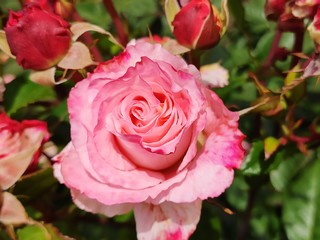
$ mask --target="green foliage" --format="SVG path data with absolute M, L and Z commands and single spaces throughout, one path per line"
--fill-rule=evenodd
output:
M 47 240 L 48 238 L 48 234 L 46 230 L 43 226 L 39 225 L 29 225 L 17 231 L 17 235 L 19 240 L 32 240 L 36 239 L 41 240 Z
M 20 109 L 36 102 L 43 101 L 43 102 L 52 101 L 56 99 L 56 94 L 52 87 L 41 86 L 41 85 L 34 83 L 26 79 L 22 76 L 11 83 L 6 85 L 6 90 L 4 96 L 5 99 L 9 99 L 6 101 L 4 101 L 4 105 L 5 109 L 8 114 L 12 114 L 16 112 L 16 111 Z
M 315 153 L 311 162 L 306 167 L 303 172 L 291 181 L 286 189 L 284 197 L 284 205 L 282 217 L 289 240 L 311 240 L 320 238 L 320 230 L 318 226 L 320 225 L 320 180 L 319 176 L 320 168 L 320 148 Z

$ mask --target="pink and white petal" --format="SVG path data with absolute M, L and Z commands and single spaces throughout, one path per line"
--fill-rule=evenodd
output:
M 209 102 L 209 105 L 206 110 L 207 116 L 207 122 L 215 124 L 207 124 L 205 128 L 204 132 L 207 138 L 205 142 L 204 151 L 211 156 L 211 158 L 214 163 L 223 165 L 229 168 L 239 168 L 243 160 L 244 156 L 244 150 L 242 147 L 242 142 L 245 136 L 238 128 L 238 121 L 239 117 L 238 113 L 229 111 L 225 106 L 220 98 L 216 94 L 209 90 L 205 88 L 205 93 Z M 213 152 L 212 149 L 216 149 Z
M 61 171 L 61 164 L 62 162 L 66 157 L 69 152 L 73 150 L 73 147 L 72 142 L 69 142 L 61 152 L 57 155 L 52 158 L 53 162 L 54 160 L 53 171 L 54 177 L 62 184 L 64 183 L 64 179 L 62 174 Z
M 173 66 L 176 70 L 184 70 L 188 72 L 190 67 L 186 63 L 181 57 L 175 56 L 170 53 L 166 50 L 162 48 L 160 44 L 152 44 L 145 42 L 138 42 L 134 45 L 128 45 L 125 51 L 118 56 L 105 63 L 101 64 L 96 68 L 95 73 L 106 72 L 108 72 L 108 77 L 112 79 L 116 79 L 122 77 L 130 67 L 135 67 L 136 63 L 141 61 L 141 56 L 148 56 L 151 60 L 162 61 L 166 62 Z M 103 73 L 102 76 L 105 76 L 105 73 Z
M 213 64 L 209 64 L 201 66 L 200 69 L 202 80 L 202 81 L 207 87 L 212 88 L 221 88 L 226 86 L 230 83 L 228 81 L 229 77 L 229 74 L 227 70 L 218 63 L 211 63 Z
M 68 102 L 68 110 L 70 114 L 71 130 L 71 134 L 72 144 L 76 147 L 79 154 L 80 161 L 88 172 L 95 178 L 99 180 L 99 177 L 93 169 L 91 164 L 86 145 L 87 139 L 87 130 L 95 126 L 91 117 L 92 116 L 91 109 L 91 103 L 98 92 L 98 90 L 94 91 L 95 90 L 88 91 L 90 80 L 86 79 L 78 83 L 71 91 L 69 95 Z
M 134 210 L 135 217 L 136 223 L 137 235 L 139 240 L 186 240 L 195 230 L 200 218 L 202 201 L 197 199 L 196 201 L 189 203 L 182 203 L 178 204 L 170 202 L 165 202 L 159 205 L 155 205 L 146 203 L 137 204 Z
M 80 191 L 81 193 L 89 198 L 94 199 L 103 204 L 108 205 L 112 205 L 126 203 L 137 203 L 145 201 L 150 201 L 158 196 L 160 192 L 166 191 L 171 186 L 182 181 L 188 172 L 185 170 L 178 173 L 171 172 L 165 173 L 169 179 L 150 188 L 138 189 L 137 190 L 124 188 L 123 186 L 115 186 L 112 181 L 112 176 L 110 177 L 111 182 L 107 183 L 98 181 L 98 180 L 90 175 L 90 172 L 86 171 L 86 170 L 80 161 L 77 153 L 72 146 L 70 151 L 66 152 L 61 159 L 54 164 L 59 166 L 54 167 L 55 172 L 55 176 L 63 175 L 63 179 L 58 179 L 61 181 L 68 187 L 73 190 Z M 138 180 L 143 181 L 144 177 Z
M 215 164 L 207 153 L 203 152 L 200 156 L 193 160 L 188 167 L 187 177 L 179 183 L 172 185 L 167 191 L 163 192 L 156 198 L 152 202 L 156 203 L 160 203 L 165 201 L 169 201 L 177 203 L 188 202 L 194 201 L 199 198 L 204 200 L 210 197 L 217 197 L 226 190 L 231 184 L 233 180 L 234 171 L 221 165 Z
M 64 183 L 66 186 L 73 190 L 78 190 L 89 198 L 94 199 L 106 205 L 111 205 L 125 203 L 136 202 L 140 202 L 145 201 L 148 197 L 148 193 L 123 188 L 120 186 L 113 186 L 111 181 L 108 185 L 108 183 L 100 182 L 87 171 L 80 161 L 77 153 L 73 148 L 63 156 L 63 160 L 60 161 L 61 167 L 61 173 L 63 177 Z
M 33 141 L 26 141 L 23 150 L 19 152 L 12 154 L 0 159 L 0 181 L 2 189 L 6 190 L 10 187 L 20 178 L 32 161 L 35 153 L 39 148 L 42 142 L 43 137 L 43 133 L 37 132 L 39 133 L 34 133 Z
M 109 217 L 112 217 L 116 215 L 119 215 L 127 213 L 133 209 L 134 204 L 127 203 L 111 205 L 106 205 L 101 203 L 94 199 L 89 198 L 83 194 L 76 190 L 71 190 L 71 194 L 74 202 L 80 209 L 93 213 L 96 213 L 103 214 Z
M 14 225 L 26 224 L 30 222 L 30 221 L 25 210 L 23 206 L 20 202 L 15 196 L 8 192 L 4 192 L 3 195 L 3 203 L 1 208 L 0 209 L 0 222 L 5 225 L 11 224 Z

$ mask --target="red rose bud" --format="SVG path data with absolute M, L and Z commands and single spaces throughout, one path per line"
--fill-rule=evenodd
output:
M 276 20 L 285 12 L 286 4 L 286 0 L 266 0 L 265 7 L 265 13 L 266 15 L 269 20 Z
M 17 12 L 10 11 L 9 19 L 5 28 L 7 40 L 11 51 L 16 57 L 19 64 L 25 69 L 42 70 L 50 68 L 59 62 L 67 52 L 70 46 L 71 40 L 71 33 L 69 29 L 69 23 L 64 20 L 59 16 L 45 10 L 36 4 L 27 4 L 21 11 Z
M 222 20 L 220 14 L 216 8 L 212 6 L 209 0 L 192 0 L 182 7 L 180 11 L 176 14 L 172 23 L 173 27 L 173 32 L 177 40 L 180 44 L 193 49 L 203 49 L 212 47 L 216 45 L 219 41 L 221 37 L 223 29 L 223 25 Z

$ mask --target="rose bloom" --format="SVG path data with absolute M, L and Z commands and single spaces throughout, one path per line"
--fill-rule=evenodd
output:
M 0 113 L 0 184 L 2 189 L 6 189 L 13 185 L 21 176 L 26 170 L 31 171 L 37 166 L 41 150 L 42 145 L 48 140 L 50 136 L 47 130 L 46 123 L 38 120 L 25 120 L 20 123 L 20 122 L 10 119 L 5 113 Z
M 188 65 L 183 59 L 168 52 L 158 44 L 152 44 L 142 41 L 132 45 L 128 45 L 124 52 L 111 60 L 101 64 L 87 78 L 80 82 L 71 90 L 68 101 L 71 129 L 71 141 L 55 159 L 54 172 L 59 181 L 69 187 L 74 201 L 80 208 L 95 213 L 100 213 L 110 216 L 126 213 L 132 209 L 135 215 L 138 239 L 187 239 L 195 229 L 200 217 L 201 205 L 202 200 L 220 195 L 233 181 L 234 168 L 239 168 L 244 154 L 241 144 L 244 136 L 238 129 L 238 114 L 228 110 L 216 94 L 201 85 L 200 72 L 192 65 Z
M 58 63 L 62 59 L 69 49 L 71 42 L 71 33 L 69 29 L 69 23 L 64 20 L 59 16 L 41 8 L 41 6 L 35 3 L 29 3 L 19 12 L 10 11 L 9 19 L 5 28 L 6 37 L 12 54 L 16 56 L 18 64 L 20 64 L 24 69 L 43 70 L 51 67 Z

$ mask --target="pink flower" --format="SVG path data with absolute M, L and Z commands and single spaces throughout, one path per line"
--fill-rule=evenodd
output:
M 195 229 L 200 216 L 201 200 L 218 196 L 233 182 L 233 168 L 239 168 L 244 154 L 241 143 L 244 136 L 238 129 L 238 114 L 228 110 L 216 94 L 201 85 L 200 72 L 192 65 L 187 65 L 182 58 L 172 55 L 158 44 L 152 44 L 142 41 L 133 45 L 129 45 L 123 53 L 113 59 L 98 66 L 96 70 L 72 89 L 68 101 L 71 129 L 71 141 L 67 146 L 55 159 L 55 176 L 70 189 L 75 203 L 82 209 L 111 216 L 134 210 L 139 239 L 187 239 Z
M 193 49 L 200 49 L 209 48 L 215 46 L 219 41 L 221 37 L 222 33 L 223 24 L 219 13 L 209 0 L 192 0 L 188 1 L 179 1 L 182 6 L 181 10 L 176 14 L 172 23 L 173 27 L 173 32 L 177 40 L 180 44 Z
M 229 78 L 229 74 L 227 70 L 218 63 L 210 63 L 212 64 L 202 65 L 200 68 L 201 77 L 204 85 L 205 85 L 210 88 L 221 88 L 226 86 L 229 84 L 228 80 Z
M 69 49 L 71 41 L 71 33 L 69 29 L 69 24 L 59 16 L 45 10 L 35 3 L 29 3 L 21 11 L 17 12 L 10 11 L 9 19 L 5 28 L 6 37 L 12 54 L 16 56 L 19 64 L 25 69 L 42 70 L 52 67 L 60 61 Z
M 0 116 L 0 181 L 2 189 L 6 189 L 13 185 L 27 169 L 31 170 L 37 166 L 42 144 L 49 139 L 49 134 L 45 122 L 34 120 L 25 120 L 20 123 L 9 118 L 5 113 L 1 113 Z

